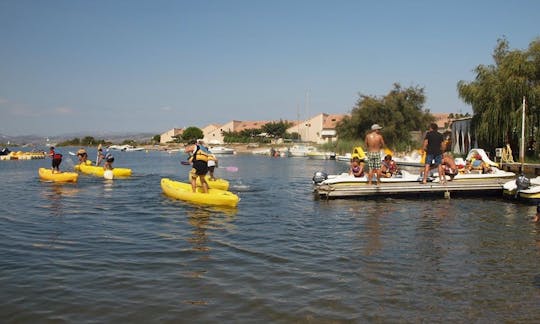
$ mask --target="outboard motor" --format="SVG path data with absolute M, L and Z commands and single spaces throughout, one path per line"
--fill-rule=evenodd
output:
M 11 151 L 7 148 L 3 148 L 0 152 L 0 155 L 8 155 L 10 152 Z
M 521 174 L 516 180 L 515 182 L 517 187 L 516 194 L 516 198 L 521 190 L 527 189 L 529 188 L 531 184 L 530 179 Z
M 315 172 L 313 177 L 312 179 L 315 184 L 319 184 L 325 180 L 329 178 L 328 177 L 327 173 L 326 173 L 322 171 L 319 171 Z

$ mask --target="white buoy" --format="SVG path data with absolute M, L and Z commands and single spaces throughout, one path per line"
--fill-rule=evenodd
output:
M 105 170 L 104 173 L 104 178 L 108 180 L 112 180 L 113 178 L 113 171 L 111 170 Z

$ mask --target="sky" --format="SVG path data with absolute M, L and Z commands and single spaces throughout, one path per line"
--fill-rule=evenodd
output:
M 302 120 L 320 113 L 349 114 L 361 95 L 385 96 L 397 82 L 403 87 L 422 87 L 427 98 L 424 108 L 434 113 L 472 113 L 471 108 L 459 99 L 456 87 L 458 80 L 473 81 L 475 66 L 493 64 L 492 54 L 498 39 L 507 38 L 511 49 L 526 50 L 531 42 L 540 36 L 540 0 L 447 1 L 415 0 L 402 1 L 236 0 L 144 0 L 0 0 L 0 134 L 53 136 L 72 133 L 95 134 L 103 132 L 147 132 L 159 134 L 173 128 L 204 127 L 210 124 L 223 124 L 233 120 L 257 121 Z

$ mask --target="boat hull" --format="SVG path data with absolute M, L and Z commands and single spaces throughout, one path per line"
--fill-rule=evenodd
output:
M 367 185 L 368 181 L 368 176 L 359 177 L 355 177 L 347 173 L 343 173 L 339 175 L 329 175 L 327 179 L 321 182 L 320 185 L 345 186 L 355 185 L 360 185 L 364 184 Z M 403 170 L 401 176 L 393 176 L 389 178 L 381 178 L 381 183 L 404 183 L 417 182 L 421 181 L 420 174 L 412 174 L 408 172 Z M 373 179 L 372 183 L 376 183 L 376 179 Z
M 209 178 L 211 177 L 207 175 L 205 178 L 207 183 L 208 183 L 209 188 L 214 189 L 225 190 L 226 192 L 229 188 L 229 181 L 228 181 L 224 179 L 216 178 L 218 179 L 212 180 Z M 199 178 L 196 179 L 197 186 L 201 186 L 202 185 Z
M 103 177 L 105 173 L 105 170 L 100 166 L 87 165 L 83 164 L 79 164 L 74 166 L 74 169 L 83 173 L 100 177 Z M 131 169 L 125 168 L 113 168 L 113 176 L 114 178 L 119 177 L 127 177 L 131 176 L 132 172 Z
M 540 202 L 540 176 L 530 180 L 530 187 L 526 189 L 522 189 L 518 191 L 517 188 L 516 180 L 511 180 L 507 182 L 503 185 L 503 195 L 507 197 L 513 198 L 517 198 L 522 200 L 534 202 Z
M 176 181 L 166 178 L 161 178 L 161 187 L 164 194 L 172 198 L 196 204 L 217 206 L 236 207 L 240 199 L 238 196 L 231 192 L 217 189 L 209 189 L 208 193 L 203 193 L 202 188 L 198 187 L 197 192 L 193 192 L 190 184 Z
M 77 182 L 78 177 L 78 173 L 73 172 L 69 172 L 53 173 L 51 169 L 41 168 L 39 168 L 38 172 L 40 179 L 47 181 L 60 182 Z

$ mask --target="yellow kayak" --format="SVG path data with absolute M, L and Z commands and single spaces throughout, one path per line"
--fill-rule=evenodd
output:
M 78 173 L 73 172 L 69 172 L 53 173 L 51 169 L 41 168 L 40 167 L 38 172 L 40 179 L 48 181 L 61 182 L 76 182 L 78 178 Z
M 229 188 L 229 183 L 227 180 L 223 179 L 217 178 L 214 180 L 210 180 L 210 176 L 209 178 L 208 174 L 205 178 L 207 183 L 208 183 L 209 188 L 213 189 L 228 190 Z M 201 183 L 199 178 L 197 178 L 197 186 L 201 186 Z M 188 181 L 189 183 L 189 178 Z
M 191 184 L 179 182 L 166 178 L 161 178 L 161 187 L 165 195 L 173 198 L 198 204 L 221 206 L 236 207 L 240 199 L 237 195 L 229 191 L 214 189 L 209 189 L 209 193 L 203 193 L 201 188 L 199 187 L 197 192 L 193 192 L 192 189 Z
M 74 169 L 83 173 L 97 176 L 102 177 L 104 176 L 104 172 L 105 172 L 104 168 L 101 166 L 97 166 L 81 164 L 79 164 L 74 166 Z M 132 171 L 130 170 L 132 169 L 124 168 L 113 168 L 113 175 L 115 178 L 118 177 L 126 177 L 131 176 Z

